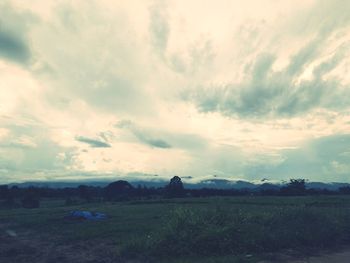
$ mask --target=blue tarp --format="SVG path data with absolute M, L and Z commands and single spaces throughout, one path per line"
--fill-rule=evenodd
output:
M 105 214 L 101 213 L 86 211 L 72 211 L 71 213 L 70 211 L 69 217 L 74 219 L 78 219 L 95 220 L 102 220 L 107 218 L 107 216 Z

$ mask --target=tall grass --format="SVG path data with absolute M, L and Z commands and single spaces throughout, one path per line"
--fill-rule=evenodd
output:
M 350 236 L 350 214 L 348 210 L 331 209 L 331 210 L 301 207 L 278 208 L 273 211 L 266 212 L 262 211 L 256 212 L 249 212 L 238 209 L 225 209 L 221 208 L 202 210 L 193 210 L 181 208 L 177 208 L 169 215 L 168 219 L 158 232 L 152 233 L 141 239 L 131 241 L 123 247 L 122 252 L 125 256 L 144 257 L 151 258 L 155 257 L 198 256 L 233 255 L 272 252 L 284 249 L 302 249 L 331 247 L 347 242 Z

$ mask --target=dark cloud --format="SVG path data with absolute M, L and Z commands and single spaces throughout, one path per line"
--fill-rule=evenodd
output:
M 129 130 L 139 141 L 152 147 L 161 148 L 172 148 L 172 147 L 169 143 L 162 139 L 156 138 L 152 133 L 152 132 L 140 128 L 131 122 L 132 121 L 125 120 L 119 122 L 116 126 L 116 127 Z
M 140 134 L 138 137 L 140 140 L 149 145 L 158 148 L 171 148 L 171 145 L 169 144 L 165 141 L 160 139 L 156 139 L 148 138 L 143 135 Z
M 338 66 L 347 57 L 349 43 L 341 39 L 350 23 L 350 1 L 337 0 L 333 1 L 316 1 L 314 6 L 300 13 L 297 18 L 293 17 L 293 21 L 284 25 L 284 30 L 290 30 L 291 35 L 308 36 L 314 36 L 307 43 L 291 56 L 289 64 L 283 69 L 275 72 L 272 68 L 278 54 L 260 54 L 246 64 L 245 77 L 241 83 L 212 84 L 199 86 L 195 91 L 183 95 L 185 99 L 191 101 L 203 112 L 219 112 L 227 116 L 250 118 L 289 117 L 305 114 L 316 108 L 322 108 L 336 110 L 346 108 L 350 105 L 350 90 L 343 86 L 342 82 L 335 77 L 325 76 Z M 305 80 L 300 80 L 301 76 L 309 66 L 313 67 L 312 77 Z M 340 43 L 331 53 L 325 49 L 338 39 Z M 248 55 L 255 54 L 255 48 L 249 46 Z M 332 54 L 331 58 L 321 62 L 317 60 Z M 253 37 L 247 40 L 252 41 Z
M 181 133 L 176 133 L 164 131 L 154 130 L 141 127 L 134 123 L 128 120 L 122 120 L 114 126 L 118 128 L 127 130 L 141 142 L 153 147 L 164 148 L 177 148 L 186 149 L 192 151 L 198 150 L 201 151 L 208 147 L 208 140 L 200 136 L 195 134 Z
M 13 33 L 8 32 L 0 30 L 0 56 L 1 56 L 6 59 L 13 60 L 13 61 L 25 64 L 30 60 L 31 54 L 28 46 L 26 42 L 19 36 L 17 36 Z
M 85 137 L 81 136 L 77 136 L 76 139 L 77 141 L 88 144 L 89 145 L 93 148 L 107 148 L 111 147 L 111 145 L 105 142 L 98 140 Z
M 17 63 L 24 64 L 28 64 L 32 56 L 29 41 L 27 37 L 28 26 L 34 21 L 37 20 L 35 16 L 28 12 L 22 12 L 14 9 L 11 4 L 6 1 L 0 4 L 0 57 Z
M 204 88 L 200 88 L 193 93 L 185 95 L 185 98 L 194 102 L 201 111 L 206 112 L 220 112 L 227 116 L 237 116 L 247 118 L 278 117 L 290 117 L 306 113 L 316 108 L 336 109 L 340 109 L 348 107 L 350 100 L 350 92 L 344 89 L 340 81 L 336 77 L 325 79 L 322 76 L 334 69 L 341 61 L 343 49 L 339 49 L 332 58 L 320 64 L 314 68 L 313 76 L 311 79 L 298 81 L 299 73 L 304 70 L 305 65 L 311 63 L 313 56 L 309 54 L 305 50 L 313 49 L 308 46 L 295 55 L 288 67 L 284 71 L 278 72 L 274 72 L 271 68 L 275 58 L 272 54 L 266 54 L 258 56 L 246 82 L 237 85 L 231 84 L 215 86 L 215 85 Z
M 132 133 L 143 143 L 153 147 L 160 148 L 171 148 L 172 146 L 168 143 L 162 139 L 156 138 L 152 135 L 150 133 L 146 132 L 133 128 L 131 128 Z

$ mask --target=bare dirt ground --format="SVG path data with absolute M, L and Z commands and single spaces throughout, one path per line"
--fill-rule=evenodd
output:
M 112 251 L 116 251 L 116 247 L 114 244 L 103 241 L 97 241 L 91 242 L 87 241 L 70 243 L 61 241 L 47 236 L 42 235 L 38 236 L 34 233 L 29 231 L 27 232 L 23 231 L 18 233 L 14 231 L 7 225 L 0 225 L 0 263 L 56 263 L 68 263 L 72 262 L 77 263 L 105 263 L 124 262 Z

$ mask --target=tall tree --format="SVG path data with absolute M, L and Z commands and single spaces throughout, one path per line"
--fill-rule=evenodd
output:
M 180 177 L 178 176 L 174 176 L 170 181 L 168 185 L 166 187 L 166 193 L 168 197 L 180 197 L 184 196 L 184 189 L 182 181 Z

